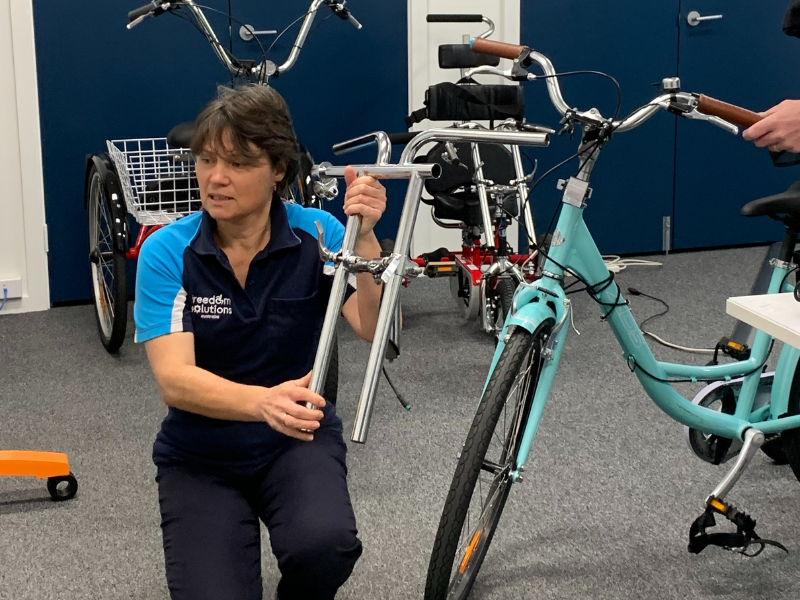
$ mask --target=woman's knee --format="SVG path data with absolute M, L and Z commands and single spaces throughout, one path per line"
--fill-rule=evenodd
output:
M 362 546 L 355 529 L 347 524 L 322 523 L 311 520 L 291 529 L 291 535 L 283 542 L 282 547 L 277 553 L 281 570 L 285 575 L 289 571 L 296 573 L 312 573 L 316 577 L 323 577 L 334 580 L 341 580 L 338 585 L 344 582 L 350 574 L 362 551 Z

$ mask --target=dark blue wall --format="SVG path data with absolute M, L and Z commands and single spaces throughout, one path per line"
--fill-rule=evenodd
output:
M 50 238 L 49 264 L 52 302 L 88 299 L 91 295 L 88 261 L 87 218 L 83 205 L 85 154 L 104 151 L 106 138 L 163 137 L 174 124 L 194 118 L 215 93 L 216 86 L 230 81 L 205 39 L 187 23 L 169 15 L 148 19 L 130 32 L 125 28 L 127 11 L 141 3 L 92 0 L 33 0 L 40 104 L 46 212 Z M 407 49 L 406 2 L 402 0 L 352 0 L 348 4 L 365 27 L 360 31 L 340 20 L 321 11 L 295 68 L 274 82 L 274 87 L 284 95 L 293 113 L 297 132 L 317 160 L 337 162 L 329 150 L 334 142 L 377 129 L 402 130 L 407 104 Z M 232 15 L 259 28 L 281 30 L 306 10 L 310 1 L 231 0 Z M 388 212 L 377 229 L 378 238 L 394 237 L 402 200 L 403 186 L 391 186 Z M 228 0 L 204 0 L 227 15 L 207 14 L 225 45 L 229 43 Z M 297 29 L 290 30 L 274 47 L 270 57 L 280 63 L 287 55 Z M 238 25 L 234 24 L 234 51 L 243 58 L 258 56 L 238 39 Z M 341 197 L 330 210 L 341 217 Z M 270 44 L 273 38 L 265 35 L 264 42 Z
M 621 115 L 626 115 L 653 98 L 658 90 L 650 85 L 678 73 L 678 0 L 643 2 L 639 0 L 522 0 L 521 42 L 549 57 L 558 72 L 578 70 L 596 70 L 610 74 L 618 80 L 622 90 Z M 662 243 L 662 218 L 673 213 L 675 117 L 663 112 L 637 130 L 616 135 L 603 151 L 592 177 L 593 193 L 584 217 L 602 253 L 624 253 L 660 250 Z M 612 82 L 595 75 L 574 75 L 560 79 L 565 100 L 571 106 L 584 111 L 596 106 L 604 116 L 612 116 L 618 99 L 616 89 Z M 577 162 L 573 161 L 543 181 L 531 197 L 538 231 L 546 228 L 562 194 L 555 188 L 557 180 L 577 173 Z M 559 115 L 552 106 L 546 91 L 545 81 L 525 83 L 528 120 L 558 129 Z M 579 134 L 573 138 L 552 136 L 551 148 L 537 154 L 540 175 L 577 151 Z

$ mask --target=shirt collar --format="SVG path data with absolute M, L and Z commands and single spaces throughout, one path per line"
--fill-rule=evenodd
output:
M 282 200 L 275 193 L 273 197 L 270 212 L 271 233 L 270 240 L 265 248 L 256 255 L 255 260 L 265 257 L 274 252 L 298 246 L 302 243 L 292 230 L 290 226 L 286 209 Z M 201 223 L 197 234 L 190 244 L 193 251 L 202 255 L 217 255 L 219 249 L 214 237 L 217 225 L 214 219 L 206 211 L 202 211 Z

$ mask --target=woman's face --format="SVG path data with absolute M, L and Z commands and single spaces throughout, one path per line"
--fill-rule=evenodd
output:
M 215 220 L 230 221 L 237 221 L 262 212 L 264 208 L 271 199 L 275 184 L 284 178 L 285 170 L 273 168 L 266 156 L 255 160 L 239 157 L 234 153 L 229 131 L 222 135 L 222 149 L 209 144 L 198 156 L 196 162 L 196 171 L 203 207 Z

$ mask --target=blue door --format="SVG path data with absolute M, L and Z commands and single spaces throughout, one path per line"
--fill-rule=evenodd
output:
M 137 2 L 113 2 L 94 0 L 79 3 L 33 0 L 45 201 L 49 238 L 49 275 L 52 302 L 84 301 L 92 297 L 88 251 L 87 213 L 84 207 L 85 159 L 87 154 L 106 152 L 106 139 L 165 137 L 170 128 L 179 122 L 191 119 L 214 94 L 217 84 L 229 80 L 227 73 L 217 61 L 207 41 L 187 23 L 169 15 L 148 19 L 132 30 L 126 30 L 127 11 L 137 6 Z M 209 13 L 209 20 L 227 45 L 228 17 Z
M 378 130 L 390 132 L 405 131 L 404 119 L 408 111 L 407 36 L 407 9 L 405 0 L 352 0 L 346 5 L 362 25 L 360 30 L 337 17 L 324 5 L 320 8 L 297 61 L 291 69 L 270 83 L 286 100 L 292 114 L 297 135 L 310 151 L 316 162 L 329 161 L 334 164 L 355 163 L 375 163 L 375 147 L 341 157 L 334 156 L 331 151 L 332 144 Z M 237 57 L 259 61 L 263 59 L 262 48 L 278 66 L 286 60 L 296 39 L 304 15 L 311 0 L 266 3 L 262 0 L 230 0 L 231 16 L 258 31 L 274 30 L 283 35 L 267 34 L 259 35 L 257 40 L 244 41 L 239 32 L 241 24 L 234 22 L 232 28 L 232 50 Z M 404 182 L 385 182 L 389 195 L 387 211 L 375 229 L 379 239 L 395 237 L 406 187 Z M 325 208 L 343 220 L 343 192 Z
M 539 0 L 522 2 L 521 43 L 540 51 L 551 59 L 557 71 L 596 70 L 610 74 L 618 80 L 622 89 L 621 115 L 626 115 L 653 98 L 658 90 L 652 86 L 666 77 L 675 76 L 677 69 L 677 27 L 678 0 L 659 0 L 655 3 L 636 0 Z M 585 218 L 603 253 L 658 251 L 662 249 L 663 217 L 672 215 L 674 174 L 675 116 L 662 112 L 636 130 L 615 136 L 604 151 L 592 176 L 593 195 L 588 202 Z M 607 117 L 613 114 L 617 100 L 616 89 L 609 81 L 593 75 L 576 75 L 560 78 L 567 103 L 582 110 L 595 106 Z M 555 180 L 576 173 L 577 165 L 573 161 L 537 188 L 532 199 L 538 231 L 546 227 L 560 196 Z M 547 97 L 544 81 L 525 84 L 527 120 L 558 128 L 558 116 Z M 550 148 L 536 153 L 540 174 L 577 151 L 578 140 L 554 136 Z
M 682 0 L 679 18 L 680 36 L 680 76 L 684 90 L 699 92 L 758 111 L 765 110 L 784 99 L 800 97 L 800 40 L 784 36 L 781 27 L 788 1 L 784 0 Z M 782 237 L 781 226 L 767 218 L 744 218 L 739 215 L 740 208 L 749 201 L 784 190 L 800 176 L 798 168 L 775 168 L 766 151 L 709 124 L 679 119 L 677 133 L 674 234 L 675 248 L 690 248 L 773 241 Z M 702 21 L 694 27 L 688 24 L 688 15 L 693 11 L 704 17 L 720 17 Z

